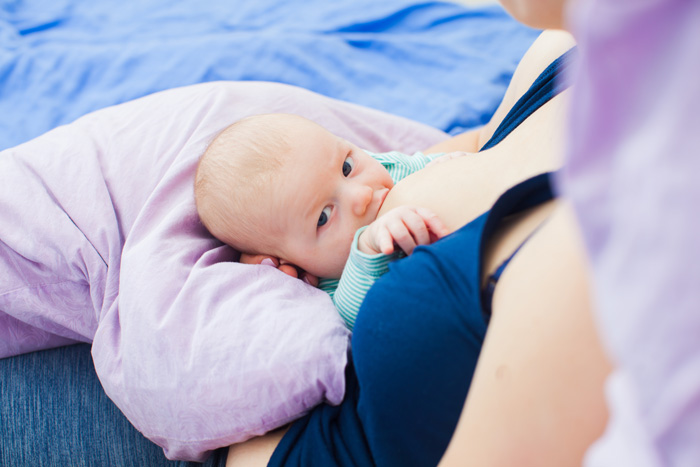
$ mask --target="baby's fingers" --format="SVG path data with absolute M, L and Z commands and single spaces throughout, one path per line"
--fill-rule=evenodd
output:
M 259 264 L 272 266 L 276 268 L 279 266 L 279 260 L 276 258 L 269 255 L 259 254 L 252 254 L 242 253 L 239 258 L 239 262 L 245 264 Z
M 407 217 L 405 217 L 395 219 L 386 226 L 390 233 L 394 243 L 407 254 L 411 254 L 416 245 L 416 243 L 412 233 L 406 223 Z
M 377 245 L 380 252 L 386 255 L 392 254 L 394 251 L 394 240 L 393 236 L 388 228 L 386 229 L 381 229 L 377 236 Z
M 270 266 L 278 269 L 282 272 L 294 278 L 298 278 L 299 275 L 297 269 L 292 265 L 280 262 L 278 258 L 268 255 L 260 254 L 254 255 L 243 253 L 240 257 L 239 262 L 246 264 L 258 264 L 266 266 Z
M 425 245 L 430 243 L 430 235 L 427 224 L 423 218 L 415 209 L 412 209 L 403 215 L 403 221 L 411 236 L 415 245 Z M 412 251 L 403 250 L 408 254 L 412 253 Z
M 428 229 L 438 238 L 442 238 L 450 232 L 447 227 L 437 215 L 430 210 L 426 208 L 420 207 L 416 209 L 416 213 L 420 215 Z
M 279 271 L 280 271 L 286 274 L 291 277 L 295 278 L 299 278 L 299 273 L 297 269 L 297 268 L 290 264 L 280 264 L 278 267 Z

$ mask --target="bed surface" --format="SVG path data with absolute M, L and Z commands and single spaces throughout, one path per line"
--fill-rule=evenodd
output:
M 19 144 L 91 111 L 173 87 L 218 80 L 250 80 L 273 81 L 296 85 L 330 96 L 414 119 L 454 134 L 483 122 L 496 106 L 517 62 L 538 32 L 515 23 L 497 4 L 470 8 L 457 4 L 408 0 L 310 1 L 267 0 L 190 2 L 166 0 L 78 2 L 71 0 L 25 0 L 2 2 L 0 9 L 0 150 Z

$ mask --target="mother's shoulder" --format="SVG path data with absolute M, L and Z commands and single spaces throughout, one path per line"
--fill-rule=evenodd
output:
M 487 141 L 508 112 L 539 76 L 550 64 L 565 52 L 576 45 L 574 38 L 567 32 L 560 30 L 545 30 L 538 37 L 523 56 L 515 71 L 501 103 L 488 124 L 482 128 L 479 138 L 479 148 Z
M 519 88 L 516 99 L 525 92 L 545 68 L 565 52 L 576 45 L 575 41 L 572 35 L 565 31 L 559 30 L 545 30 L 540 35 L 533 43 L 521 60 L 515 71 L 510 85 Z

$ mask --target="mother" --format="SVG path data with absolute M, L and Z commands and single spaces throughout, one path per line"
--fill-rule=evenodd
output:
M 445 462 L 468 460 L 470 465 L 580 465 L 586 447 L 602 432 L 606 419 L 602 387 L 609 368 L 591 321 L 586 261 L 569 205 L 552 197 L 548 173 L 561 166 L 564 113 L 567 95 L 557 75 L 570 59 L 571 37 L 562 32 L 544 32 L 524 57 L 493 121 L 476 133 L 466 133 L 427 151 L 481 150 L 474 155 L 444 162 L 405 179 L 387 197 L 383 211 L 404 203 L 427 206 L 440 215 L 454 233 L 398 262 L 370 291 L 359 314 L 352 341 L 354 363 L 347 370 L 348 389 L 340 407 L 320 406 L 290 428 L 230 449 L 228 465 L 249 465 L 270 460 L 270 465 L 437 465 L 455 432 Z

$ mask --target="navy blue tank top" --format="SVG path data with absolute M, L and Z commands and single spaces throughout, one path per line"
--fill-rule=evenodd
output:
M 481 260 L 485 241 L 504 217 L 552 198 L 548 174 L 542 174 L 522 182 L 504 193 L 489 211 L 434 244 L 416 248 L 412 255 L 391 264 L 390 269 L 370 290 L 358 314 L 352 341 L 353 358 L 346 369 L 346 397 L 339 406 L 322 405 L 292 424 L 272 456 L 269 466 L 434 466 L 439 462 L 454 432 L 471 382 L 488 324 L 488 308 L 481 290 Z M 553 62 L 538 78 L 507 115 L 482 150 L 493 147 L 543 104 L 568 86 L 556 77 L 568 63 L 572 49 Z

